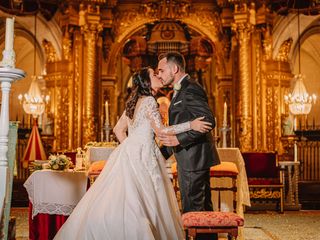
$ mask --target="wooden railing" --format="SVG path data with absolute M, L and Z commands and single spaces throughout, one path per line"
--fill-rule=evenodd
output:
M 320 141 L 311 141 L 307 140 L 305 141 L 298 141 L 297 144 L 298 152 L 297 156 L 298 156 L 297 160 L 300 161 L 300 172 L 299 181 L 320 181 Z

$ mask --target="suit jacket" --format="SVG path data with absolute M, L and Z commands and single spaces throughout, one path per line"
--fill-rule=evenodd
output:
M 199 133 L 201 132 L 191 130 L 177 135 L 180 145 L 172 149 L 174 153 L 179 167 L 186 171 L 195 171 L 207 169 L 214 165 L 216 165 L 220 163 L 219 157 L 213 139 L 211 132 L 207 133 Z M 215 120 L 209 107 L 206 93 L 199 83 L 191 79 L 188 74 L 181 82 L 181 88 L 172 99 L 169 109 L 169 125 L 173 125 L 193 120 L 198 117 L 204 116 L 206 121 L 211 122 L 213 129 L 215 126 Z

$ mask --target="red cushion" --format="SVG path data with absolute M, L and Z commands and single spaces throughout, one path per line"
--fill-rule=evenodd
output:
M 93 174 L 92 175 L 100 174 L 100 173 L 103 169 L 107 161 L 103 160 L 99 160 L 101 161 L 96 161 L 91 164 L 89 168 L 88 173 L 89 175 Z
M 232 227 L 243 226 L 244 224 L 244 219 L 236 214 L 231 212 L 221 212 L 207 211 L 204 211 L 200 212 L 188 212 L 183 214 L 182 217 L 183 225 L 186 227 L 218 227 L 225 226 Z
M 248 184 L 251 185 L 279 185 L 280 183 L 280 179 L 268 178 L 270 179 L 262 178 L 250 178 L 252 179 L 248 179 Z
M 248 178 L 278 178 L 279 176 L 279 172 L 276 165 L 277 153 L 273 152 L 243 152 L 242 154 L 245 164 L 246 173 Z

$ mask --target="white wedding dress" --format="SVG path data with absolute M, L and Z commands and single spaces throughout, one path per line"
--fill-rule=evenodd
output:
M 172 185 L 166 171 L 163 158 L 154 138 L 156 132 L 178 133 L 190 130 L 190 122 L 168 127 L 163 127 L 156 102 L 153 97 L 144 97 L 138 101 L 133 120 L 129 119 L 124 113 L 117 124 L 124 132 L 128 129 L 128 135 L 110 156 L 106 165 L 98 178 L 78 204 L 66 222 L 57 234 L 54 239 L 75 240 L 85 239 L 90 240 L 98 239 L 105 240 L 175 240 L 184 239 L 181 217 Z

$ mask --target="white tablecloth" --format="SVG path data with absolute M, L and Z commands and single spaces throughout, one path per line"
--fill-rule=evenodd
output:
M 29 176 L 24 185 L 28 193 L 29 199 L 33 205 L 32 216 L 33 217 L 40 213 L 63 215 L 67 216 L 70 215 L 77 204 L 85 193 L 87 189 L 87 177 L 85 172 L 62 171 L 44 170 L 36 171 Z
M 218 148 L 218 152 L 221 162 L 231 162 L 235 163 L 238 169 L 239 173 L 237 179 L 237 214 L 243 217 L 243 209 L 244 205 L 246 206 L 250 206 L 250 199 L 248 183 L 247 178 L 244 161 L 240 151 L 238 148 Z M 221 206 L 221 211 L 232 211 L 233 201 L 233 196 L 232 192 L 228 191 L 229 192 L 221 192 L 222 201 Z M 230 187 L 233 181 L 224 179 L 225 178 L 219 179 L 215 178 L 213 182 L 212 181 L 213 186 L 219 186 L 219 187 L 223 186 Z M 212 196 L 212 200 L 215 206 L 215 209 L 217 209 L 218 195 L 215 191 Z
M 239 173 L 237 179 L 237 207 L 236 211 L 238 215 L 244 217 L 244 206 L 250 206 L 250 199 L 248 183 L 247 178 L 244 161 L 240 151 L 238 148 L 217 148 L 221 163 L 222 162 L 231 162 L 235 163 L 238 169 Z M 221 192 L 221 212 L 227 212 L 232 211 L 233 207 L 233 194 L 230 190 L 226 192 Z M 219 179 L 215 178 L 211 182 L 212 186 L 227 187 L 231 187 L 233 182 L 229 179 L 221 178 Z M 218 209 L 218 193 L 213 190 L 212 199 L 214 205 L 214 209 Z M 239 233 L 238 240 L 244 240 L 244 234 L 243 227 L 239 227 Z
M 108 159 L 110 155 L 116 147 L 111 147 L 111 146 L 109 147 L 90 147 L 86 152 L 88 160 L 91 162 L 103 160 L 108 160 Z

